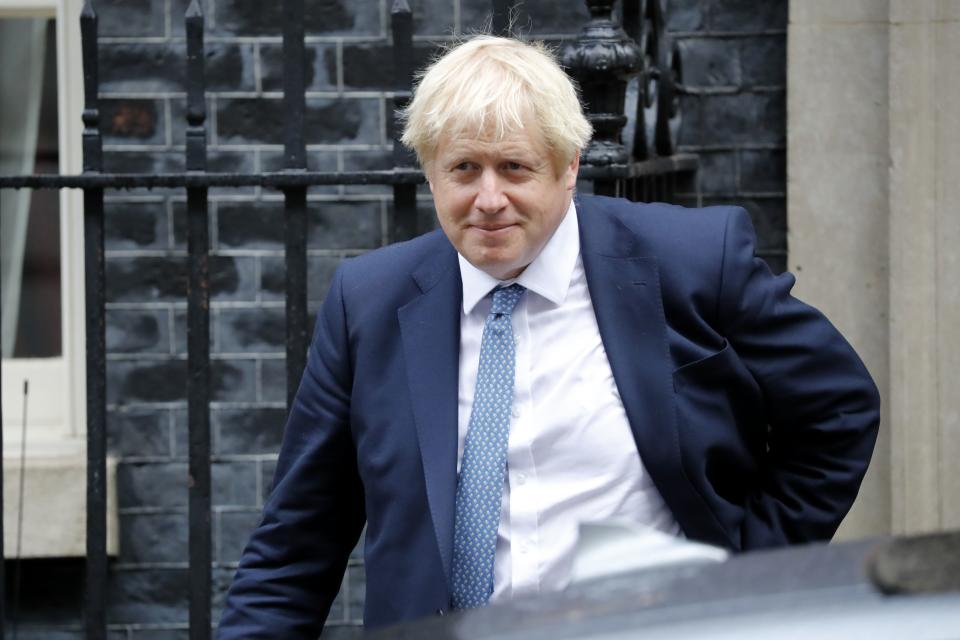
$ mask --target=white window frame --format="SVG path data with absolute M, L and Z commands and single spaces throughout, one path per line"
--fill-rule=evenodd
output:
M 62 349 L 60 357 L 6 359 L 2 360 L 3 444 L 5 461 L 20 455 L 23 406 L 23 381 L 29 379 L 27 447 L 27 458 L 63 457 L 83 457 L 85 449 L 86 421 L 86 393 L 84 280 L 83 197 L 81 191 L 62 189 L 59 194 L 60 218 L 61 321 Z M 76 174 L 82 172 L 82 144 L 83 76 L 79 20 L 83 0 L 0 0 L 0 17 L 43 17 L 55 19 L 57 64 L 59 169 L 61 174 Z

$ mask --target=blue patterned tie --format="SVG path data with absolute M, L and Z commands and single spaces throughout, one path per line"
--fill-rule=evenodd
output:
M 522 286 L 515 284 L 494 291 L 491 311 L 486 320 L 482 337 L 475 395 L 465 443 L 456 495 L 453 562 L 452 567 L 452 604 L 455 609 L 475 608 L 484 605 L 492 592 L 496 535 L 500 519 L 515 371 L 515 346 L 512 328 L 511 313 L 525 290 Z

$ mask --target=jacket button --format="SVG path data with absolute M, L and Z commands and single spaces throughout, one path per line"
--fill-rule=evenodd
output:
M 445 611 L 443 608 L 439 608 L 436 610 L 436 614 L 439 616 L 443 616 L 445 615 Z

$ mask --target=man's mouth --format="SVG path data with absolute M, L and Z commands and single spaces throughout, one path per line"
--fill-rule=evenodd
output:
M 475 229 L 489 233 L 493 233 L 509 229 L 516 225 L 512 223 L 488 223 L 486 224 L 475 224 L 470 226 Z

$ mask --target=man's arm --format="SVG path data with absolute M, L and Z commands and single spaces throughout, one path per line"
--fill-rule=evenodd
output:
M 349 424 L 351 373 L 342 290 L 342 270 L 337 270 L 318 318 L 306 369 L 287 421 L 272 492 L 264 508 L 263 517 L 241 557 L 239 569 L 228 594 L 217 637 L 224 640 L 231 638 L 301 638 L 313 640 L 318 636 L 341 583 L 348 556 L 357 541 L 365 519 L 363 495 Z
M 791 274 L 773 276 L 764 262 L 754 256 L 754 234 L 746 211 L 735 209 L 727 221 L 718 317 L 724 334 L 757 381 L 764 396 L 769 433 L 767 450 L 761 461 L 761 484 L 746 506 L 747 513 L 740 532 L 743 550 L 799 542 L 830 539 L 853 503 L 870 460 L 879 424 L 879 396 L 874 382 L 851 346 L 820 312 L 789 295 L 795 280 Z

